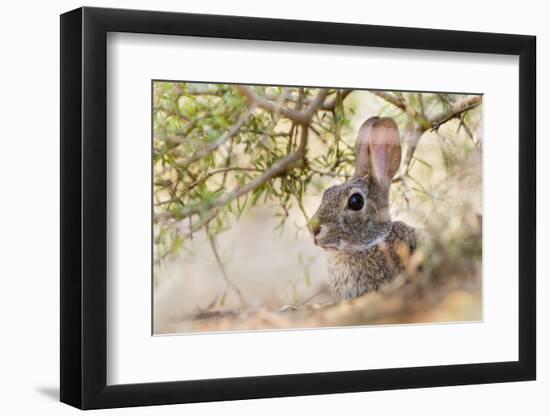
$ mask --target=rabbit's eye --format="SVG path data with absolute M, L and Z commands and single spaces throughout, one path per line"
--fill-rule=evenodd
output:
M 354 193 L 349 197 L 347 205 L 349 209 L 354 211 L 358 211 L 362 209 L 364 205 L 364 200 L 361 194 L 357 193 Z

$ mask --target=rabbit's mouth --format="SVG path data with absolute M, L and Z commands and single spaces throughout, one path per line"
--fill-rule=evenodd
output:
M 341 247 L 340 243 L 330 242 L 328 242 L 324 241 L 317 236 L 313 236 L 313 240 L 314 244 L 324 250 L 337 250 Z
M 323 226 L 317 223 L 315 223 L 310 229 L 314 244 L 317 246 L 323 247 L 322 241 L 326 235 L 327 231 L 327 230 L 326 226 Z
M 311 234 L 314 244 L 319 247 L 325 250 L 338 250 L 341 244 L 340 241 L 334 241 L 334 237 L 330 236 L 329 227 L 326 225 L 322 225 L 317 222 L 310 226 Z
M 338 246 L 340 245 L 332 243 L 320 242 L 315 236 L 313 239 L 315 245 L 325 250 L 336 250 L 340 247 Z
M 312 238 L 315 245 L 325 250 L 338 250 L 340 245 L 339 241 L 335 242 L 332 237 L 328 236 L 329 232 L 329 228 L 325 225 L 319 225 L 314 228 L 311 231 Z
M 341 241 L 333 242 L 335 241 L 327 242 L 319 241 L 318 239 L 316 242 L 314 238 L 315 245 L 326 251 L 332 252 L 336 251 L 337 252 L 345 251 L 345 249 L 346 245 Z

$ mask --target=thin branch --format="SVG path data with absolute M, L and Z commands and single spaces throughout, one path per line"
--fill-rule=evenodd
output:
M 414 120 L 418 123 L 423 130 L 426 130 L 432 126 L 430 122 L 427 118 L 420 114 L 401 96 L 397 96 L 388 92 L 384 91 L 370 90 L 373 94 L 381 98 L 402 110 L 406 113 Z
M 220 173 L 225 174 L 231 172 L 263 172 L 263 170 L 258 168 L 246 167 L 238 167 L 230 166 L 213 170 L 205 174 L 205 176 L 196 180 L 192 183 L 179 194 L 184 194 L 190 191 L 197 186 L 202 184 L 212 177 Z M 155 203 L 156 206 L 158 206 L 181 201 L 180 198 L 176 198 Z
M 463 113 L 478 106 L 482 101 L 482 96 L 478 95 L 474 96 L 468 96 L 461 100 L 454 103 L 449 110 L 442 112 L 434 116 L 430 119 L 431 125 L 432 130 L 437 130 L 441 125 L 454 118 L 459 116 Z
M 324 171 L 313 168 L 310 165 L 309 170 L 314 173 L 323 176 L 327 176 L 337 178 L 349 179 L 352 176 L 342 173 L 332 172 L 328 171 Z
M 331 111 L 335 109 L 339 102 L 338 97 L 339 92 L 342 101 L 354 90 L 350 89 L 342 89 L 340 90 L 335 90 L 336 96 L 333 98 L 324 102 L 320 109 L 327 111 Z M 285 101 L 296 103 L 300 102 L 302 96 L 295 94 L 289 94 L 285 99 Z M 270 100 L 276 101 L 282 96 L 273 94 L 266 94 L 265 97 Z M 308 105 L 312 105 L 312 99 L 304 98 L 303 102 Z
M 256 189 L 272 179 L 284 173 L 289 169 L 297 162 L 305 157 L 308 139 L 308 123 L 314 113 L 321 107 L 327 92 L 325 89 L 321 89 L 311 105 L 304 111 L 297 113 L 310 115 L 308 120 L 300 122 L 301 126 L 301 130 L 300 141 L 296 151 L 275 162 L 259 176 L 255 178 L 245 185 L 241 187 L 236 188 L 213 201 L 201 206 L 183 207 L 178 212 L 162 213 L 162 217 L 155 216 L 155 221 L 164 221 L 168 218 L 179 219 L 206 212 L 223 206 L 245 194 Z M 256 103 L 252 103 L 251 108 L 255 107 Z
M 323 110 L 331 111 L 335 110 L 339 103 L 343 102 L 347 96 L 353 92 L 353 90 L 349 89 L 344 89 L 340 90 L 337 90 L 335 97 L 328 101 L 322 104 L 324 105 L 320 108 Z
M 181 132 L 176 135 L 167 135 L 164 139 L 156 137 L 153 139 L 156 141 L 166 141 L 167 145 L 161 150 L 154 150 L 153 152 L 155 161 L 161 158 L 169 152 L 175 149 L 179 144 L 183 143 L 182 137 L 189 135 L 195 128 L 197 124 L 197 120 L 193 121 L 188 123 L 187 127 Z
M 297 119 L 301 127 L 300 141 L 296 151 L 275 162 L 261 175 L 255 178 L 245 185 L 237 188 L 202 206 L 184 207 L 176 213 L 170 213 L 170 217 L 178 219 L 184 218 L 221 207 L 229 203 L 235 199 L 261 186 L 270 180 L 284 173 L 289 169 L 297 162 L 305 157 L 308 139 L 308 125 L 312 117 L 321 107 L 327 94 L 327 89 L 320 89 L 317 95 L 310 106 L 305 111 L 298 111 L 292 110 L 292 112 L 301 115 Z M 262 107 L 261 102 L 268 101 L 270 106 L 276 106 L 276 105 L 268 100 L 255 95 L 248 87 L 238 86 L 236 88 L 241 89 L 254 95 L 254 100 L 259 100 L 259 102 L 255 101 L 250 104 L 251 107 Z M 284 116 L 284 109 L 291 110 L 285 107 L 281 107 L 280 112 Z M 276 109 L 273 107 L 268 107 L 272 110 Z M 305 114 L 308 118 L 304 119 Z
M 253 112 L 255 107 L 254 105 L 248 107 L 246 112 L 242 114 L 238 121 L 225 133 L 216 140 L 210 143 L 194 152 L 192 156 L 178 163 L 178 165 L 187 166 L 194 162 L 203 158 L 210 154 L 220 146 L 238 133 L 244 124 L 246 123 Z
M 221 272 L 227 287 L 231 288 L 237 295 L 240 301 L 242 309 L 246 306 L 245 300 L 240 290 L 229 278 L 224 265 L 219 254 L 215 240 L 214 236 L 209 233 L 208 236 L 211 248 Z
M 475 146 L 479 146 L 479 140 L 470 128 L 464 119 L 464 112 L 461 116 L 459 125 L 457 131 L 457 132 L 462 128 L 464 129 L 467 135 L 468 136 Z
M 320 89 L 318 94 L 307 109 L 303 111 L 299 111 L 283 106 L 278 106 L 277 104 L 266 98 L 256 94 L 250 87 L 239 85 L 234 88 L 241 93 L 247 100 L 250 106 L 256 106 L 273 113 L 278 112 L 283 116 L 300 124 L 308 124 L 315 111 L 316 113 L 322 106 L 325 98 L 328 93 L 326 89 Z
M 437 131 L 440 126 L 453 118 L 458 117 L 465 112 L 478 106 L 482 100 L 482 96 L 469 96 L 453 104 L 450 109 L 441 112 L 431 117 L 425 117 L 419 114 L 402 96 L 398 96 L 384 91 L 374 91 L 373 89 L 372 93 L 404 111 L 410 118 L 416 122 L 418 126 L 412 132 L 408 140 L 409 145 L 407 149 L 404 166 L 404 172 L 407 173 L 411 163 L 419 141 L 425 131 L 429 129 Z
M 418 127 L 411 132 L 408 138 L 408 145 L 404 163 L 405 171 L 403 172 L 407 173 L 409 169 L 411 163 L 418 144 L 421 138 L 425 131 L 425 130 L 420 127 Z
M 310 296 L 298 304 L 298 307 L 300 307 L 304 305 L 320 295 L 321 295 L 328 292 L 328 287 L 324 287 L 324 288 Z
M 307 127 L 302 126 L 301 141 L 296 151 L 277 161 L 261 175 L 257 177 L 245 185 L 234 189 L 215 200 L 200 207 L 196 207 L 188 208 L 184 207 L 174 216 L 177 218 L 184 218 L 196 214 L 224 206 L 235 199 L 249 192 L 254 190 L 264 184 L 268 181 L 284 173 L 295 163 L 304 157 L 307 144 L 308 131 Z
M 285 100 L 289 93 L 289 88 L 284 88 L 282 94 L 278 98 L 276 104 L 276 111 L 272 115 L 271 124 L 272 131 L 277 124 L 280 118 L 280 110 L 282 107 Z M 269 135 L 266 133 L 264 133 L 259 140 L 259 143 L 265 147 Z
M 218 213 L 218 210 L 213 210 L 209 215 L 203 218 L 200 218 L 199 222 L 194 223 L 189 219 L 189 225 L 180 225 L 180 230 L 184 238 L 192 238 L 194 233 L 195 233 L 203 227 L 207 225 L 211 220 L 213 220 Z M 155 223 L 166 223 L 174 219 L 175 216 L 170 212 L 161 212 L 155 214 L 153 219 Z
M 425 112 L 424 97 L 422 93 L 416 93 L 416 96 L 419 104 L 421 116 L 426 117 Z

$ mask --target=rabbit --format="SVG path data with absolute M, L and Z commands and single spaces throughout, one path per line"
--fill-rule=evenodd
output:
M 342 184 L 333 186 L 324 191 L 320 206 L 307 225 L 316 244 L 327 252 L 329 283 L 337 300 L 349 300 L 380 289 L 383 284 L 389 283 L 399 274 L 405 271 L 407 260 L 416 248 L 417 242 L 415 229 L 400 221 L 392 221 L 389 214 L 389 192 L 392 180 L 399 168 L 401 161 L 401 150 L 399 130 L 393 118 L 383 117 L 371 117 L 359 129 L 356 144 L 356 163 L 355 172 L 351 179 Z

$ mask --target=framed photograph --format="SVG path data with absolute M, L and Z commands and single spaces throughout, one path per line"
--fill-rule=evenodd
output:
M 85 409 L 533 380 L 536 375 L 536 220 L 535 37 L 530 36 L 240 17 L 93 8 L 81 8 L 61 15 L 61 401 Z

